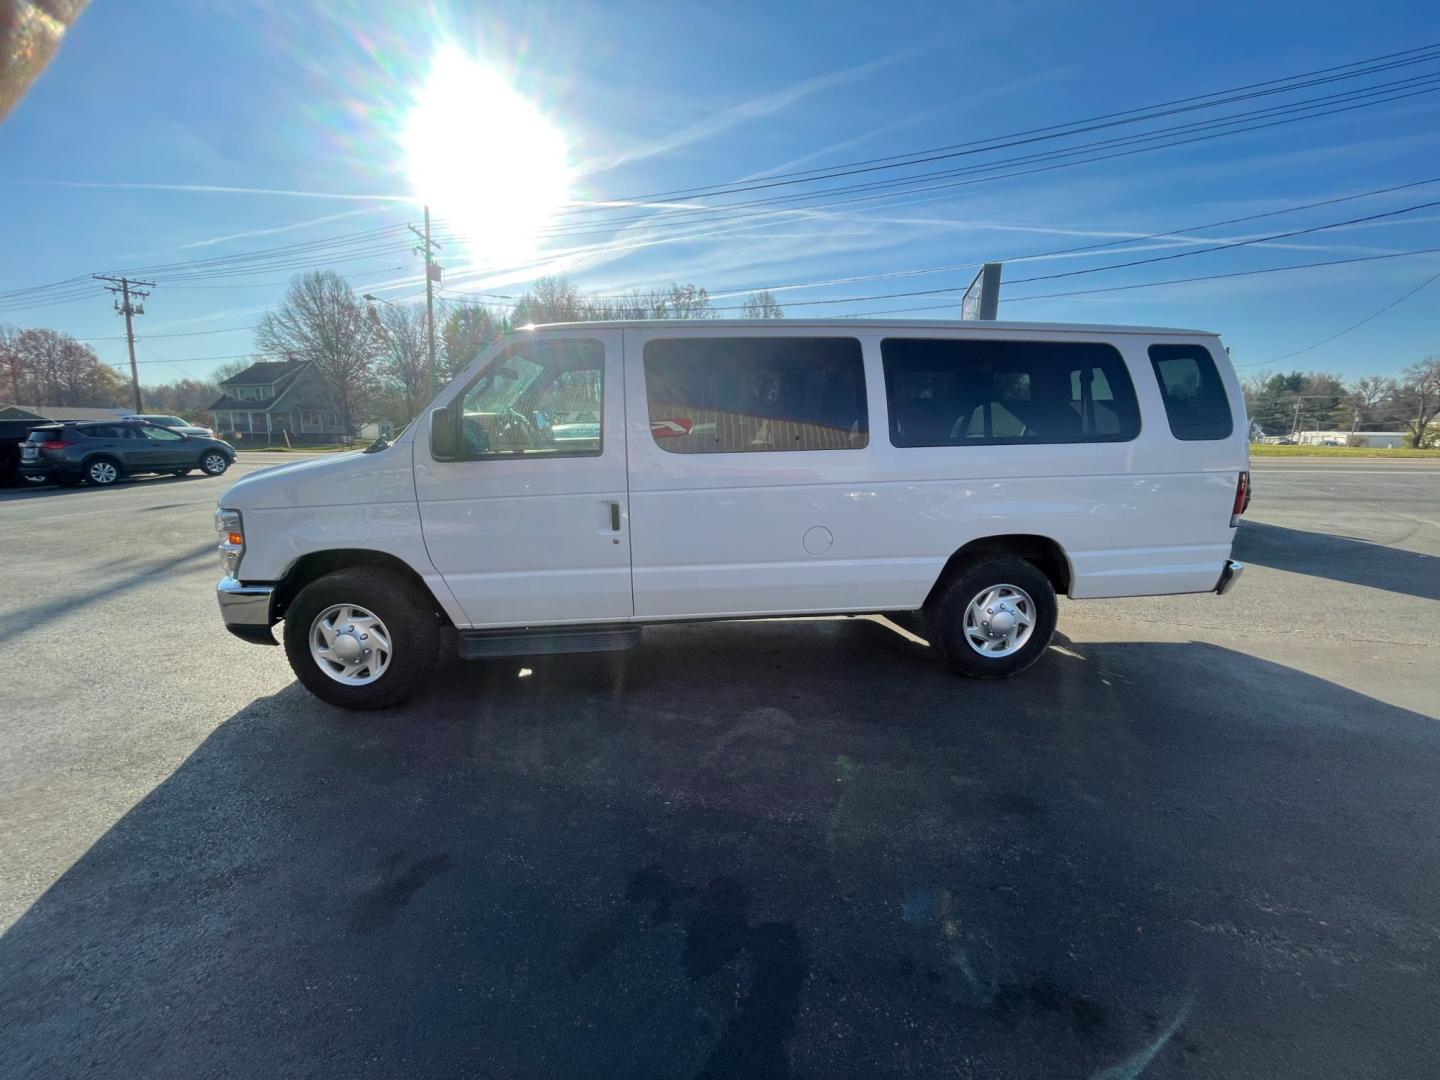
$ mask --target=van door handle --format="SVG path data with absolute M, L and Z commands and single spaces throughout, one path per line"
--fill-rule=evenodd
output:
M 610 505 L 610 518 L 612 531 L 619 532 L 621 528 L 621 510 L 619 502 L 612 502 Z

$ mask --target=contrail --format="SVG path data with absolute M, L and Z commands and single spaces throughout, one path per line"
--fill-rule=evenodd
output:
M 354 194 L 286 189 L 260 188 L 222 185 L 176 184 L 141 182 L 52 180 L 48 181 L 14 181 L 25 184 L 80 188 L 148 190 L 211 194 L 235 194 L 337 200 L 342 201 L 378 201 L 419 204 L 414 196 L 390 194 Z

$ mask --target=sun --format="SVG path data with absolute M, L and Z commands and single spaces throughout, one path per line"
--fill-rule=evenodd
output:
M 400 138 L 412 190 L 436 215 L 462 234 L 476 262 L 492 266 L 524 260 L 536 254 L 542 232 L 567 199 L 572 176 L 566 139 L 558 127 L 493 68 L 448 45 L 437 49 L 427 76 L 405 118 Z

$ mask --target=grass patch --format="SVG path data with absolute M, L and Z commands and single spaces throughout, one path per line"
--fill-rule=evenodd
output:
M 1251 457 L 1325 457 L 1348 458 L 1424 458 L 1440 460 L 1440 449 L 1424 449 L 1396 448 L 1392 449 L 1361 447 L 1329 447 L 1325 446 L 1252 444 L 1250 448 Z
M 259 447 L 243 447 L 237 448 L 245 452 L 260 453 L 325 453 L 338 452 L 365 448 L 358 444 L 349 447 L 338 445 L 299 446 L 289 447 L 281 446 Z

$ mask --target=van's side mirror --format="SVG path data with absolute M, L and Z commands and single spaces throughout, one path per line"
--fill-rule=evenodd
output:
M 431 415 L 430 436 L 431 457 L 438 461 L 452 461 L 458 458 L 458 434 L 454 406 L 434 409 Z

